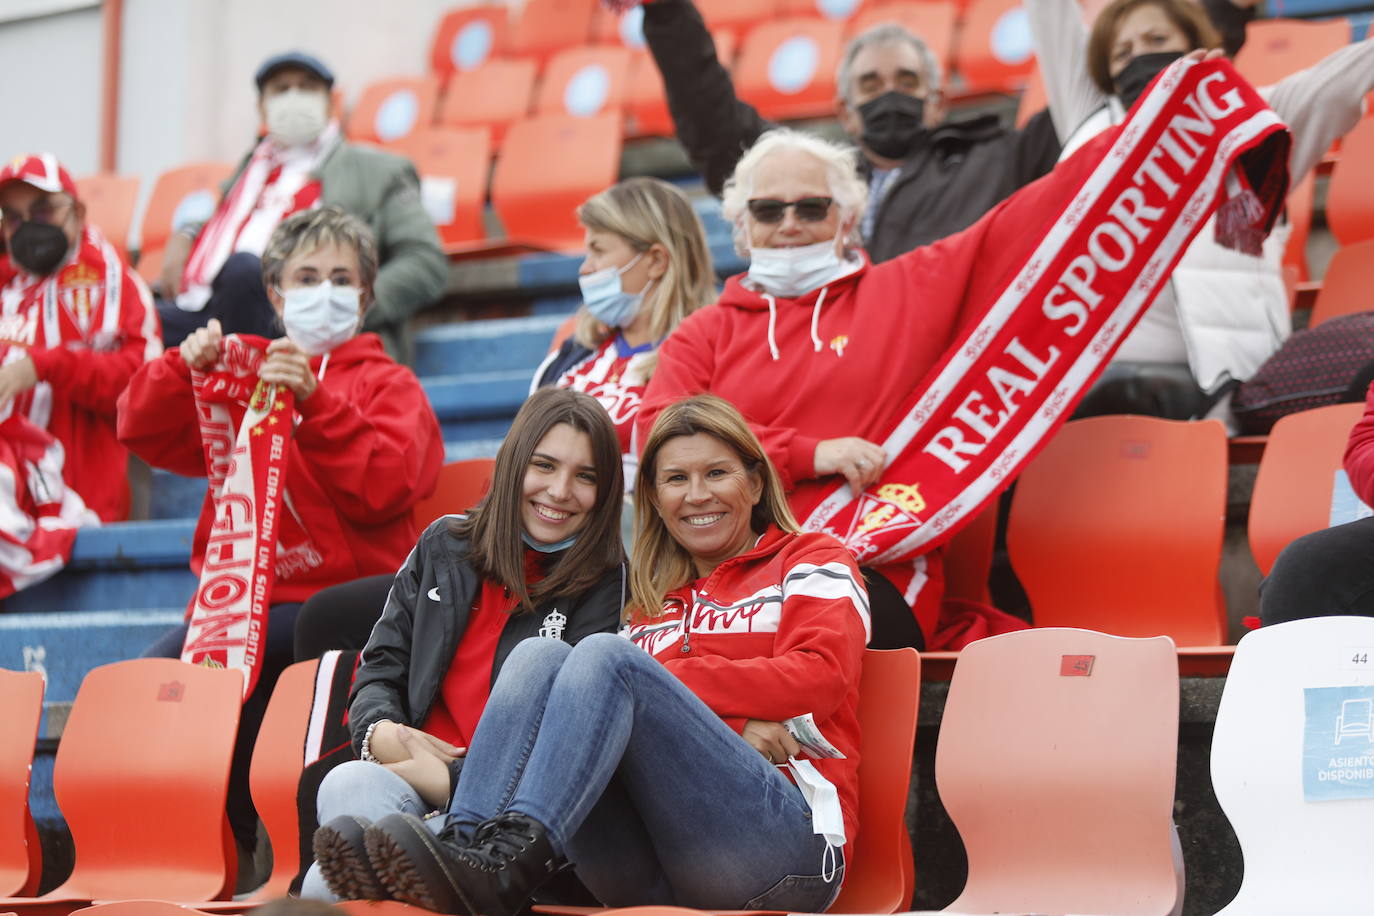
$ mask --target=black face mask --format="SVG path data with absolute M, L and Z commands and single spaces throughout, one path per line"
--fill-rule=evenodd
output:
M 69 249 L 69 243 L 63 228 L 59 225 L 24 221 L 15 232 L 9 243 L 11 255 L 16 262 L 29 272 L 40 275 L 50 275 L 65 258 Z
M 904 159 L 914 150 L 918 141 L 926 132 L 923 125 L 924 100 L 893 89 L 857 107 L 864 127 L 861 138 L 864 145 L 875 153 L 889 159 Z
M 1129 110 L 1135 103 L 1158 74 L 1183 56 L 1183 52 L 1160 52 L 1140 55 L 1130 60 L 1124 69 L 1112 79 L 1123 106 Z

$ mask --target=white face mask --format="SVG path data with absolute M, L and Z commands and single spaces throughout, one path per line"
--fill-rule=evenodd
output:
M 320 91 L 308 91 L 294 88 L 267 98 L 264 103 L 266 125 L 271 138 L 284 146 L 302 146 L 313 142 L 320 136 L 328 122 L 328 94 Z
M 801 247 L 787 248 L 755 248 L 750 251 L 748 278 L 774 297 L 795 298 L 822 286 L 837 277 L 843 266 L 833 239 Z
M 352 286 L 335 286 L 329 283 L 321 283 L 314 286 L 292 288 L 280 292 L 284 300 L 283 323 L 288 337 L 309 355 L 314 356 L 328 352 L 353 337 L 357 331 L 360 321 L 361 290 Z

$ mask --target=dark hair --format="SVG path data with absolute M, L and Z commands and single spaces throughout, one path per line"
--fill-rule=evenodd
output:
M 1107 95 L 1117 94 L 1111 73 L 1111 54 L 1121 20 L 1139 7 L 1151 5 L 1160 9 L 1171 22 L 1184 33 L 1192 50 L 1213 48 L 1220 45 L 1220 38 L 1201 4 L 1192 0 L 1113 0 L 1098 15 L 1093 24 L 1087 48 L 1087 65 L 1090 77 L 1098 88 Z
M 469 560 L 484 577 L 500 583 L 519 598 L 519 612 L 533 611 L 536 603 L 550 595 L 576 594 L 591 587 L 606 572 L 624 562 L 624 552 L 620 534 L 621 497 L 624 491 L 621 453 L 616 430 L 608 414 L 592 396 L 568 389 L 544 388 L 533 393 L 518 412 L 496 458 L 491 486 L 486 496 L 466 516 L 449 521 L 449 532 L 469 541 Z M 588 435 L 596 477 L 596 503 L 573 545 L 559 555 L 549 573 L 531 588 L 526 581 L 521 516 L 525 476 L 533 453 L 547 433 L 560 422 Z

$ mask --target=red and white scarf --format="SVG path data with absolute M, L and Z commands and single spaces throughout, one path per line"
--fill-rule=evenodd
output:
M 268 341 L 258 337 L 232 335 L 222 341 L 219 360 L 211 372 L 192 371 L 192 387 L 215 513 L 181 656 L 189 663 L 241 669 L 245 675 L 245 698 L 253 691 L 261 664 L 261 650 L 274 579 L 278 524 L 284 499 L 286 462 L 293 421 L 294 395 L 283 386 L 262 382 L 258 377 Z
M 177 305 L 184 310 L 199 311 L 209 299 L 212 282 L 230 255 L 242 250 L 262 255 L 272 230 L 294 212 L 315 206 L 321 195 L 320 183 L 312 175 L 340 140 L 338 122 L 331 122 L 314 142 L 298 147 L 286 147 L 267 137 L 259 142 L 239 176 L 198 236 L 184 272 Z
M 51 577 L 67 563 L 79 527 L 100 524 L 98 517 L 88 509 L 79 495 L 65 485 L 63 478 L 64 451 L 62 445 L 47 432 L 7 407 L 0 422 L 0 599 Z
M 1217 209 L 1218 242 L 1253 252 L 1266 233 L 1286 191 L 1289 136 L 1278 118 L 1226 61 L 1179 61 L 1158 77 L 1100 159 L 1075 155 L 1037 185 L 1050 199 L 1067 199 L 1050 229 L 1027 256 L 1014 250 L 1002 263 L 981 262 L 977 270 L 1011 278 L 900 411 L 898 423 L 881 443 L 890 460 L 879 483 L 857 494 L 842 483 L 814 509 L 802 527 L 834 533 L 868 566 L 893 563 L 926 553 L 945 542 L 1011 481 L 1068 416 L 1161 287 L 1195 234 Z
M 69 261 L 52 274 L 41 278 L 19 270 L 0 291 L 0 365 L 22 357 L 29 346 L 54 349 L 71 342 L 100 352 L 115 349 L 120 342 L 123 302 L 123 263 L 112 246 L 94 226 L 87 225 Z M 32 389 L 15 397 L 16 410 L 40 427 L 47 428 L 52 412 L 52 385 L 40 380 Z M 153 359 L 161 350 L 154 334 L 144 358 Z

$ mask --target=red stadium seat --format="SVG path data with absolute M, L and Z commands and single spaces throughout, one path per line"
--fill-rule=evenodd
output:
M 1335 473 L 1342 467 L 1344 452 L 1351 429 L 1363 415 L 1363 403 L 1333 405 L 1284 416 L 1272 428 L 1257 474 L 1248 517 L 1248 536 L 1252 553 L 1261 573 L 1268 575 L 1280 551 L 1297 538 L 1329 526 Z
M 615 182 L 619 170 L 622 118 L 617 114 L 605 114 L 585 119 L 561 114 L 538 116 L 515 124 L 508 134 L 494 171 L 492 182 L 492 202 L 510 239 L 566 250 L 581 249 L 584 234 L 575 217 L 575 208 L 590 196 Z
M 73 914 L 90 914 L 90 916 L 185 916 L 208 912 L 206 910 L 167 901 L 147 899 L 106 902 L 75 910 Z M 248 905 L 245 901 L 236 912 L 246 909 Z
M 626 105 L 632 132 L 635 136 L 674 136 L 675 129 L 667 103 L 662 77 L 652 57 L 645 51 L 633 56 Z M 733 32 L 719 28 L 713 34 L 717 58 L 727 70 L 732 66 L 736 44 Z
M 872 0 L 780 0 L 779 16 L 809 16 L 841 22 L 848 22 L 863 14 Z
M 434 493 L 417 503 L 413 511 L 417 526 L 422 530 L 443 515 L 463 512 L 477 505 L 490 487 L 495 462 L 493 458 L 477 458 L 447 463 L 441 470 Z
M 1234 60 L 1239 73 L 1255 86 L 1268 86 L 1293 73 L 1311 66 L 1351 42 L 1351 26 L 1348 20 L 1340 18 L 1317 21 L 1276 18 L 1255 20 L 1247 25 L 1245 44 Z
M 129 235 L 136 207 L 140 182 L 139 177 L 103 173 L 75 179 L 81 202 L 86 206 L 86 221 L 97 226 L 126 261 L 129 257 Z
M 719 29 L 728 29 L 741 44 L 744 36 L 755 26 L 776 19 L 779 14 L 779 0 L 696 0 L 695 4 L 702 15 L 707 25 L 713 32 Z
M 41 855 L 28 806 L 30 771 L 42 710 L 44 679 L 40 672 L 19 672 L 0 669 L 0 709 L 4 710 L 6 737 L 0 748 L 0 895 L 27 895 L 36 890 L 41 871 Z
M 1218 421 L 1178 422 L 1138 416 L 1106 416 L 1068 422 L 1021 474 L 1010 512 L 1007 541 L 1011 562 L 1028 595 L 1036 626 L 1084 627 L 1125 636 L 1170 635 L 1179 646 L 1217 646 L 1226 642 L 1226 617 L 1218 581 L 1226 503 L 1227 447 L 1225 429 Z
M 154 186 L 140 225 L 140 251 L 137 267 L 142 277 L 150 283 L 158 279 L 166 242 L 175 228 L 187 222 L 203 222 L 212 215 L 220 197 L 220 185 L 233 174 L 233 166 L 213 161 L 188 164 L 165 172 L 159 176 Z
M 958 40 L 955 69 L 961 74 L 964 93 L 1017 92 L 1026 85 L 1035 66 L 1034 56 L 1027 15 L 1019 0 L 971 0 Z
M 734 72 L 734 84 L 741 98 L 755 106 L 764 117 L 777 120 L 834 115 L 836 92 L 834 81 L 843 43 L 843 27 L 841 23 L 812 18 L 792 18 L 762 24 L 749 33 L 742 46 Z
M 300 815 L 297 800 L 297 791 L 305 764 L 305 746 L 319 660 L 308 660 L 291 665 L 282 672 L 273 690 L 253 751 L 250 772 L 250 785 L 254 804 L 270 839 L 272 851 L 272 872 L 264 884 L 245 899 L 195 904 L 202 912 L 240 912 L 250 905 L 261 904 L 286 895 L 294 878 L 301 869 Z
M 636 5 L 621 15 L 617 15 L 599 3 L 592 20 L 591 33 L 593 43 L 603 45 L 618 45 L 633 51 L 645 50 L 646 45 L 642 29 L 643 13 L 642 5 Z
M 1127 639 L 1081 629 L 1029 629 L 975 641 L 963 649 L 949 688 L 936 751 L 935 784 L 968 854 L 968 879 L 961 894 L 947 909 L 960 913 L 1091 913 L 1118 916 L 1165 916 L 1175 909 L 1180 890 L 1173 854 L 1173 818 L 1179 725 L 1179 676 L 1175 647 L 1167 638 Z
M 1326 201 L 1326 217 L 1332 232 L 1343 245 L 1366 239 L 1374 239 L 1374 118 L 1365 117 L 1343 138 L 1341 158 L 1332 171 Z
M 239 671 L 193 666 L 175 659 L 144 658 L 101 666 L 89 671 L 79 690 L 61 738 L 54 773 L 54 793 L 72 834 L 76 864 L 64 884 L 40 898 L 0 900 L 0 911 L 21 904 L 53 905 L 153 898 L 204 902 L 232 890 L 234 874 L 225 850 L 233 846 L 226 829 L 225 806 L 228 775 L 240 709 L 243 680 Z
M 959 7 L 947 0 L 923 0 L 923 2 L 898 2 L 866 7 L 849 23 L 848 34 L 850 38 L 881 24 L 892 23 L 902 26 L 925 42 L 945 70 L 943 75 L 947 79 L 952 65 L 955 31 Z
M 482 217 L 486 197 L 492 150 L 490 128 L 483 126 L 466 128 L 433 128 L 417 132 L 387 148 L 408 158 L 414 163 L 422 181 L 422 200 L 437 229 L 442 244 L 449 245 L 481 239 L 485 236 Z
M 1310 316 L 1309 327 L 1315 327 L 1325 321 L 1339 316 L 1374 310 L 1374 300 L 1370 297 L 1374 288 L 1374 238 L 1347 245 L 1337 250 L 1329 263 Z
M 393 143 L 433 124 L 437 106 L 439 85 L 437 77 L 424 77 L 389 79 L 366 86 L 350 114 L 347 126 L 347 136 L 353 140 L 376 143 Z
M 1290 189 L 1286 203 L 1286 210 L 1290 228 L 1290 235 L 1285 247 L 1282 264 L 1286 267 L 1293 267 L 1297 281 L 1306 281 L 1310 277 L 1306 252 L 1314 208 L 1316 175 L 1313 170 L 1298 185 Z
M 535 103 L 535 115 L 559 113 L 582 117 L 588 117 L 608 112 L 617 112 L 623 109 L 632 55 L 628 49 L 609 46 L 586 46 L 564 50 L 553 56 L 545 68 Z
M 506 51 L 509 28 L 509 9 L 503 4 L 464 7 L 451 10 L 442 18 L 435 32 L 431 48 L 431 71 L 442 80 L 446 81 L 456 72 L 473 70 Z
M 474 70 L 456 72 L 450 79 L 438 117 L 438 127 L 462 127 L 487 126 L 491 130 L 493 143 L 499 148 L 511 125 L 528 116 L 538 67 L 531 59 L 495 59 Z
M 591 37 L 591 27 L 598 0 L 527 0 L 512 28 L 509 47 L 510 53 L 535 58 L 542 63 L 558 51 L 587 43 Z

